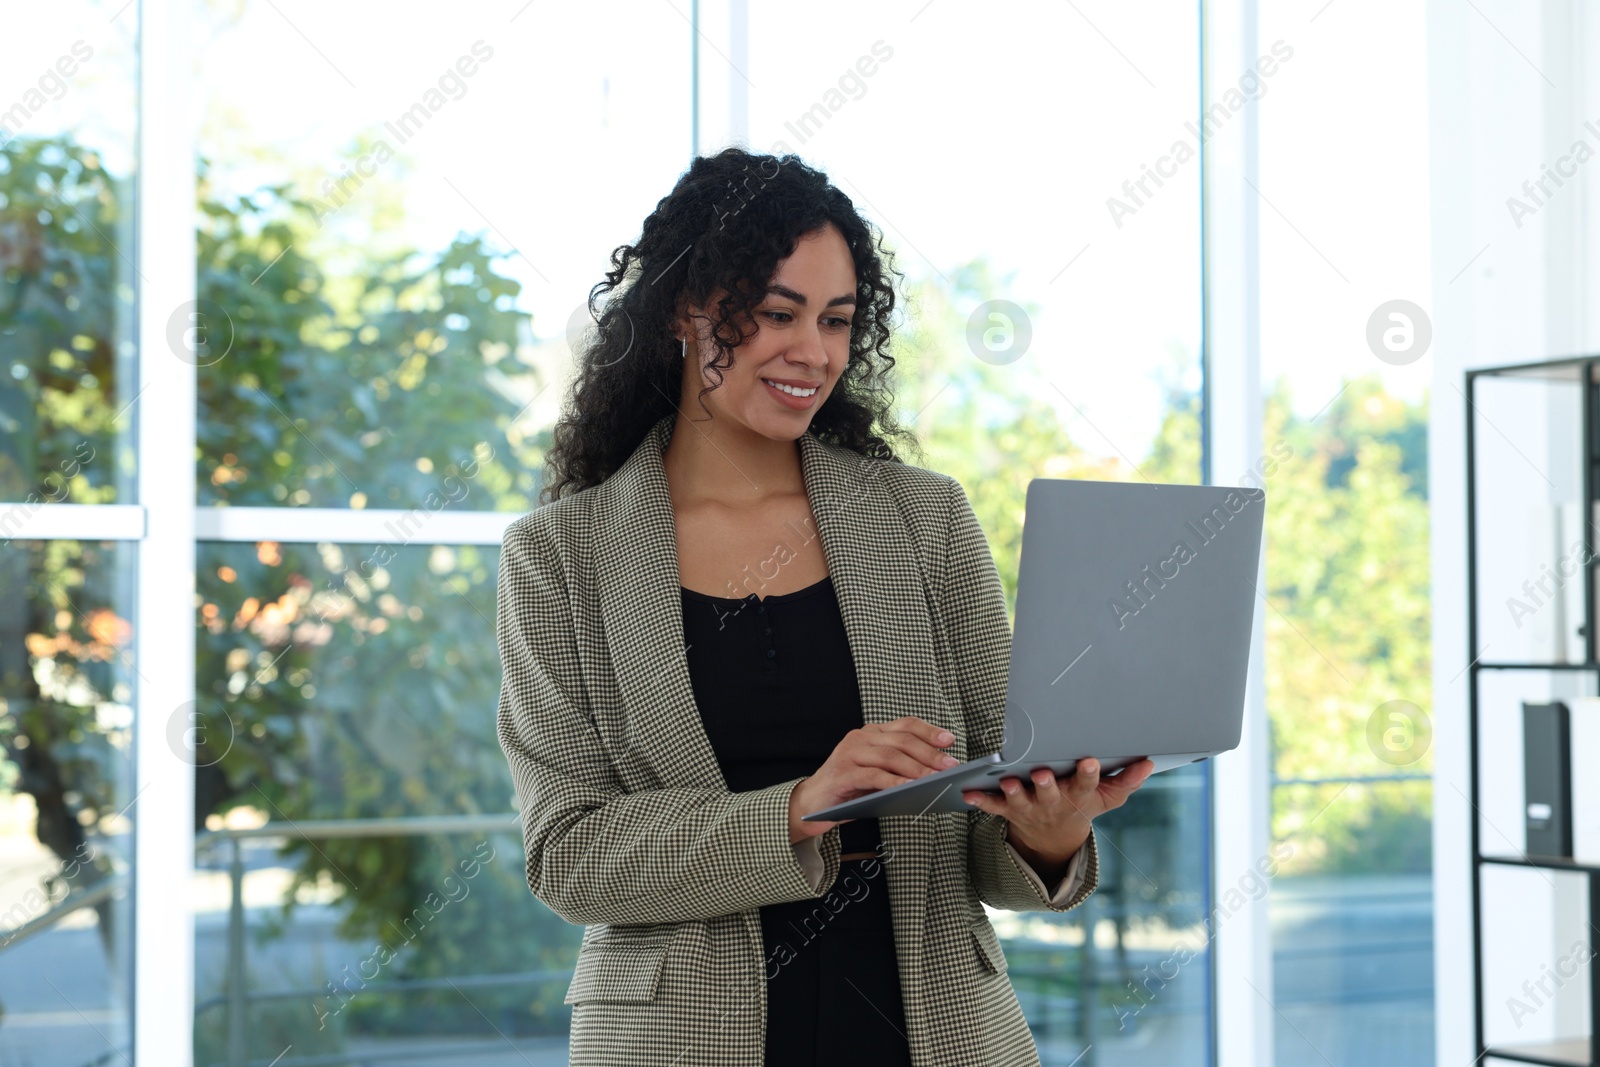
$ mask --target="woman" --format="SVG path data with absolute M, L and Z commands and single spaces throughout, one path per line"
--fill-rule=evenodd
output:
M 543 506 L 510 526 L 503 545 L 498 631 L 505 673 L 497 729 L 516 782 L 531 892 L 563 918 L 587 926 L 571 985 L 571 1064 L 1037 1065 L 1037 1054 L 984 908 L 1065 911 L 1080 904 L 1097 883 L 1092 817 L 1123 803 L 1153 769 L 1148 761 L 1103 780 L 1093 759 L 1059 782 L 1048 770 L 1000 780 L 1002 794 L 967 792 L 968 811 L 840 822 L 801 822 L 801 815 L 999 749 L 1011 637 L 1002 588 L 982 531 L 958 482 L 896 459 L 889 387 L 893 267 L 848 199 L 800 159 L 728 151 L 696 159 L 590 297 L 610 292 L 555 433 Z

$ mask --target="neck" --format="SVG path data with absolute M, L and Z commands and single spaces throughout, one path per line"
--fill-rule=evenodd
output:
M 773 496 L 803 492 L 804 486 L 799 444 L 797 440 L 772 439 L 723 418 L 691 420 L 680 410 L 663 456 L 663 464 L 675 504 L 712 501 L 732 505 L 755 503 Z

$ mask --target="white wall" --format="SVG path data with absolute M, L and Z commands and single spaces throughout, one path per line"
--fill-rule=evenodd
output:
M 1453 1066 L 1473 1061 L 1469 828 L 1468 709 L 1465 512 L 1464 369 L 1600 351 L 1586 305 L 1595 297 L 1592 260 L 1600 246 L 1589 206 L 1600 170 L 1600 106 L 1584 69 L 1584 56 L 1595 52 L 1597 19 L 1576 0 L 1524 3 L 1511 0 L 1428 0 L 1428 32 L 1434 340 L 1430 454 L 1436 763 L 1434 828 L 1437 1063 Z M 1496 935 L 1484 939 L 1508 973 L 1531 967 L 1569 939 L 1575 904 L 1557 885 L 1535 873 L 1532 877 L 1485 879 L 1484 912 Z M 1512 793 L 1520 783 L 1520 736 L 1512 728 L 1490 757 L 1509 774 L 1497 784 L 1482 823 L 1486 851 L 1521 835 Z M 1514 1026 L 1501 987 L 1517 986 L 1535 974 L 1498 974 L 1484 1006 L 1490 1036 L 1522 1040 L 1569 1031 L 1573 1019 L 1560 1007 Z M 1581 138 L 1597 153 L 1529 214 L 1515 218 L 1507 198 L 1527 198 L 1522 183 L 1537 179 Z M 1507 935 L 1522 938 L 1522 950 L 1500 950 Z M 1553 464 L 1535 454 L 1553 480 L 1563 481 Z M 1499 432 L 1479 421 L 1479 433 Z

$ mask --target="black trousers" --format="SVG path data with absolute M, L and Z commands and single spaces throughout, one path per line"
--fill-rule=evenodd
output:
M 845 860 L 831 892 L 822 898 L 765 906 L 760 910 L 766 953 L 768 1015 L 764 1067 L 910 1067 L 887 881 L 881 861 Z M 873 862 L 876 876 L 866 877 L 862 868 Z

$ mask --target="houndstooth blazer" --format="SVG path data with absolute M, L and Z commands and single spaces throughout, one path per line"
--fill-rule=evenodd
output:
M 498 591 L 498 640 L 503 670 L 496 731 L 511 768 L 525 837 L 527 881 L 533 894 L 563 919 L 586 927 L 566 1002 L 573 1006 L 569 1061 L 575 1066 L 715 1065 L 750 1067 L 763 1059 L 767 978 L 783 961 L 766 957 L 758 909 L 767 904 L 816 898 L 819 924 L 868 891 L 890 894 L 909 1047 L 918 1067 L 1038 1065 L 1037 1050 L 1007 975 L 1006 960 L 984 908 L 1065 911 L 1079 905 L 1097 886 L 1097 850 L 1093 832 L 1054 895 L 1005 839 L 1006 821 L 979 810 L 881 818 L 882 860 L 866 863 L 858 885 L 839 885 L 839 827 L 794 846 L 788 838 L 788 799 L 799 779 L 763 789 L 730 793 L 699 718 L 685 658 L 674 516 L 662 459 L 675 416 L 653 426 L 624 465 L 603 483 L 548 504 L 513 522 L 504 535 Z M 1003 591 L 985 536 L 959 483 L 947 476 L 823 443 L 808 431 L 799 439 L 802 473 L 854 660 L 864 719 L 881 723 L 912 713 L 954 733 L 951 754 L 964 760 L 999 750 L 1011 639 Z

